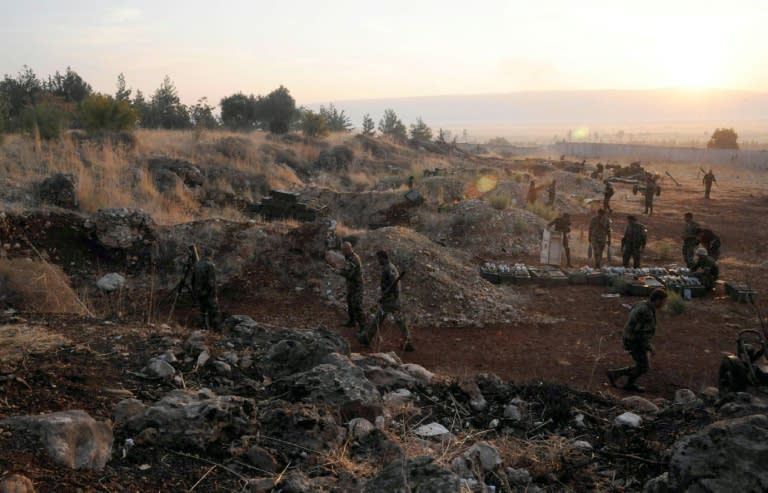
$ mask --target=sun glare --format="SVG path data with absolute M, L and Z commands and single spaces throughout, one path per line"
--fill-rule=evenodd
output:
M 678 23 L 667 32 L 675 33 L 662 43 L 657 54 L 661 71 L 659 75 L 663 82 L 661 85 L 692 89 L 705 89 L 723 86 L 726 78 L 724 63 L 724 58 L 727 54 L 721 38 L 710 33 L 715 32 L 698 25 L 685 30 L 685 23 Z

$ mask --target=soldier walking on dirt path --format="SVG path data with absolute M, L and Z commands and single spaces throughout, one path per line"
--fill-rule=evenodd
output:
M 548 193 L 548 205 L 553 206 L 555 202 L 556 198 L 556 182 L 554 179 L 550 184 L 547 189 Z
M 623 377 L 628 377 L 623 387 L 624 390 L 642 393 L 645 389 L 636 383 L 637 379 L 649 371 L 650 366 L 648 353 L 654 354 L 654 349 L 651 343 L 656 331 L 656 312 L 664 306 L 668 295 L 664 289 L 655 289 L 651 294 L 648 300 L 637 303 L 632 309 L 623 330 L 623 348 L 629 352 L 635 363 L 635 366 L 608 370 L 607 375 L 612 386 L 617 387 L 618 380 Z
M 614 194 L 614 190 L 611 182 L 606 180 L 605 183 L 605 188 L 603 192 L 603 209 L 606 211 L 612 211 L 610 204 L 611 199 Z
M 700 247 L 696 251 L 697 261 L 691 268 L 693 275 L 699 279 L 701 283 L 706 289 L 708 293 L 713 290 L 719 277 L 719 267 L 717 262 L 710 256 L 705 248 Z
M 703 179 L 703 183 L 705 187 L 705 194 L 704 199 L 710 199 L 710 193 L 712 186 L 716 181 L 716 178 L 711 168 L 709 172 L 705 173 Z
M 611 232 L 611 222 L 603 209 L 599 209 L 596 215 L 591 219 L 589 229 L 589 241 L 595 261 L 595 268 L 601 268 L 603 251 L 610 246 Z
M 647 177 L 646 182 L 644 193 L 645 203 L 645 208 L 644 213 L 649 215 L 653 215 L 653 205 L 654 197 L 660 194 L 659 193 L 660 189 L 653 176 L 650 173 Z
M 715 260 L 719 260 L 721 243 L 720 239 L 712 230 L 704 228 L 698 228 L 696 231 L 697 238 L 700 245 L 707 250 L 709 256 Z
M 402 338 L 402 348 L 406 351 L 414 351 L 411 335 L 401 310 L 399 281 L 401 277 L 396 267 L 392 264 L 386 251 L 381 250 L 376 252 L 377 260 L 381 268 L 381 280 L 380 285 L 381 295 L 379 308 L 369 330 L 360 332 L 358 338 L 361 344 L 368 346 L 377 335 L 381 324 L 388 314 L 392 315 L 400 330 Z
M 697 237 L 696 231 L 700 229 L 700 225 L 693 220 L 693 214 L 687 211 L 684 215 L 684 222 L 685 220 L 684 231 L 682 237 L 683 242 L 682 249 L 683 260 L 688 268 L 692 267 L 694 263 L 694 250 L 699 241 Z
M 569 244 L 569 234 L 571 230 L 571 218 L 569 213 L 565 212 L 552 221 L 547 225 L 548 229 L 554 226 L 555 231 L 562 234 L 562 243 L 566 258 L 567 266 L 572 268 Z
M 202 258 L 196 262 L 193 268 L 191 283 L 194 295 L 198 302 L 200 308 L 201 326 L 205 329 L 213 329 L 218 330 L 220 321 L 219 309 L 216 292 L 217 285 L 216 280 L 215 264 L 210 259 L 211 253 L 208 249 L 203 249 L 202 254 Z
M 345 258 L 345 262 L 343 268 L 338 272 L 346 279 L 346 298 L 347 302 L 348 320 L 342 325 L 346 327 L 353 327 L 357 324 L 361 333 L 366 331 L 365 320 L 363 305 L 364 291 L 362 266 L 360 258 L 354 250 L 350 242 L 344 242 L 340 248 Z
M 624 235 L 621 242 L 623 265 L 625 268 L 629 266 L 629 261 L 632 257 L 634 269 L 640 268 L 641 260 L 641 254 L 644 250 L 647 240 L 647 230 L 644 225 L 637 222 L 637 218 L 630 214 L 627 218 L 627 224 Z

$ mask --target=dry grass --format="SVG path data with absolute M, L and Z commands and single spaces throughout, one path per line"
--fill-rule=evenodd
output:
M 0 360 L 4 366 L 12 365 L 21 361 L 29 354 L 39 354 L 44 353 L 50 350 L 71 343 L 68 339 L 60 334 L 50 332 L 44 327 L 21 324 L 13 324 L 11 325 L 5 325 L 0 327 Z
M 87 309 L 67 283 L 67 277 L 59 267 L 45 262 L 36 262 L 29 259 L 0 259 L 0 295 L 9 301 L 15 309 L 26 311 L 49 313 L 66 313 L 85 314 Z

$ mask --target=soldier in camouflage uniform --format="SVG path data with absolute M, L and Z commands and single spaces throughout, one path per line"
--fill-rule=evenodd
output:
M 591 219 L 589 229 L 589 240 L 594 258 L 595 264 L 595 268 L 601 268 L 603 252 L 610 244 L 611 234 L 611 222 L 603 209 L 599 209 L 596 216 Z
M 632 258 L 634 268 L 640 268 L 641 258 L 641 254 L 646 245 L 647 237 L 647 231 L 644 225 L 637 222 L 637 218 L 630 214 L 627 218 L 627 224 L 624 235 L 621 242 L 622 250 L 623 266 L 628 268 L 630 258 Z
M 569 234 L 571 230 L 571 218 L 569 213 L 565 212 L 552 221 L 547 225 L 548 229 L 554 226 L 556 232 L 562 233 L 562 244 L 566 257 L 567 267 L 572 267 L 571 262 L 569 243 Z
M 703 176 L 703 183 L 705 186 L 705 199 L 710 199 L 710 193 L 713 183 L 716 182 L 715 175 L 711 169 Z
M 687 267 L 690 268 L 694 265 L 694 250 L 699 241 L 696 232 L 701 227 L 693 219 L 693 214 L 690 212 L 686 212 L 684 216 L 685 223 L 684 230 L 682 237 L 683 241 L 682 250 L 683 259 Z
M 719 267 L 717 262 L 707 254 L 707 249 L 699 247 L 696 251 L 697 261 L 691 268 L 693 275 L 699 279 L 708 292 L 713 290 L 716 282 L 719 277 Z
M 345 258 L 345 265 L 339 272 L 346 279 L 346 291 L 348 315 L 348 319 L 343 325 L 347 327 L 353 327 L 357 324 L 361 333 L 366 331 L 365 320 L 363 309 L 363 299 L 364 295 L 362 266 L 360 259 L 349 242 L 344 242 L 340 248 Z
M 603 193 L 603 209 L 606 211 L 611 211 L 610 202 L 611 199 L 614 194 L 614 189 L 611 182 L 605 180 L 605 187 Z
M 408 327 L 401 311 L 399 279 L 400 275 L 396 267 L 390 262 L 389 257 L 386 251 L 380 250 L 376 254 L 377 259 L 382 270 L 380 287 L 381 291 L 380 305 L 370 329 L 359 334 L 359 339 L 360 343 L 367 346 L 376 336 L 380 326 L 388 314 L 391 314 L 400 329 L 403 342 L 403 349 L 406 351 L 413 351 L 414 347 Z
M 653 215 L 653 205 L 654 197 L 659 194 L 659 187 L 653 175 L 649 174 L 647 176 L 645 188 L 644 192 L 645 204 L 645 208 L 644 213 L 649 215 Z
M 200 308 L 201 326 L 206 329 L 219 329 L 219 308 L 217 300 L 216 289 L 217 288 L 215 266 L 210 258 L 210 251 L 204 250 L 203 257 L 194 264 L 191 282 L 193 292 L 198 302 Z
M 619 378 L 628 377 L 622 389 L 629 391 L 643 392 L 644 388 L 636 384 L 637 379 L 649 371 L 650 366 L 648 354 L 655 352 L 651 342 L 656 330 L 656 311 L 662 308 L 667 299 L 667 293 L 662 289 L 656 289 L 651 293 L 649 300 L 638 303 L 631 310 L 623 331 L 623 345 L 625 350 L 629 352 L 635 362 L 635 366 L 608 370 L 607 375 L 612 386 L 616 387 Z

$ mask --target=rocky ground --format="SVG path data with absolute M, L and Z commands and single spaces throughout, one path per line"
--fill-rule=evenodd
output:
M 432 150 L 455 167 L 447 173 L 417 179 L 416 188 L 426 200 L 418 205 L 404 199 L 405 187 L 392 191 L 383 177 L 410 160 L 434 164 L 427 149 L 406 150 L 373 140 L 354 143 L 353 153 L 365 152 L 371 168 L 380 170 L 379 183 L 329 177 L 346 171 L 339 165 L 349 154 L 333 145 L 315 146 L 324 153 L 309 165 L 300 158 L 315 147 L 292 149 L 286 142 L 265 142 L 254 152 L 245 140 L 211 142 L 212 152 L 244 161 L 259 153 L 280 159 L 309 187 L 305 196 L 323 201 L 338 225 L 203 217 L 191 222 L 157 224 L 151 215 L 132 208 L 89 211 L 68 202 L 73 194 L 52 194 L 59 206 L 35 207 L 31 189 L 7 187 L 3 195 L 8 204 L 1 218 L 0 301 L 7 308 L 0 326 L 0 491 L 31 491 L 15 473 L 30 478 L 37 491 L 542 491 L 766 491 L 768 480 L 761 467 L 768 424 L 763 394 L 718 395 L 717 370 L 723 351 L 733 351 L 738 330 L 759 325 L 751 307 L 731 301 L 720 288 L 714 297 L 687 301 L 682 315 L 660 312 L 655 354 L 644 399 L 608 387 L 604 370 L 629 362 L 620 345 L 620 330 L 634 297 L 604 297 L 604 286 L 535 287 L 490 284 L 478 275 L 478 265 L 487 260 L 536 264 L 538 238 L 551 210 L 521 208 L 529 178 L 545 183 L 554 178 L 564 186 L 554 205 L 574 216 L 572 247 L 576 266 L 586 265 L 585 230 L 601 183 L 538 159 L 519 161 Z M 640 218 L 649 228 L 648 264 L 677 263 L 683 211 L 689 210 L 723 237 L 722 278 L 748 283 L 762 295 L 768 288 L 764 254 L 768 238 L 761 226 L 768 208 L 764 175 L 717 168 L 718 184 L 711 201 L 704 201 L 696 166 L 650 166 L 661 173 L 669 170 L 682 185 L 665 180 L 654 216 Z M 385 247 L 405 274 L 402 288 L 417 351 L 401 353 L 393 327 L 385 328 L 371 350 L 358 346 L 352 330 L 339 327 L 344 318 L 344 282 L 323 259 L 339 238 L 351 240 L 361 255 L 369 286 L 379 279 L 373 252 Z M 175 297 L 191 242 L 213 250 L 219 273 L 221 304 L 229 319 L 223 332 L 196 332 L 196 312 L 186 291 Z M 228 200 L 204 187 L 212 172 L 207 166 L 161 160 L 145 163 L 154 180 L 189 189 L 195 200 Z M 623 229 L 624 214 L 642 212 L 640 198 L 621 184 L 613 201 L 616 231 Z M 247 194 L 251 201 L 269 181 L 269 175 Z M 375 307 L 376 291 L 368 289 L 365 305 Z M 195 151 L 207 156 L 204 142 Z

